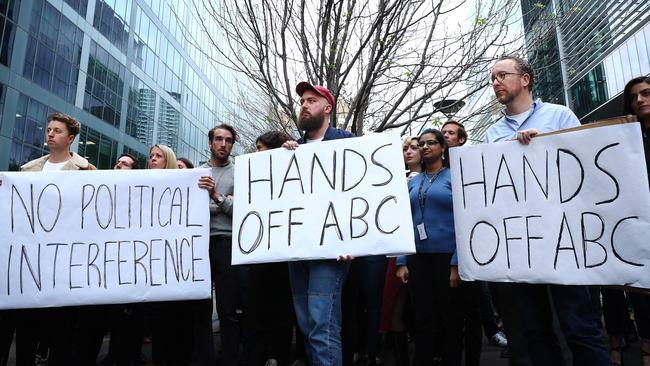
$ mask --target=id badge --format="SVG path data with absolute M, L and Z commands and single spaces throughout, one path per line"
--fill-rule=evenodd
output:
M 417 228 L 420 240 L 426 240 L 427 238 L 426 230 L 425 227 L 424 223 L 421 223 L 417 225 Z

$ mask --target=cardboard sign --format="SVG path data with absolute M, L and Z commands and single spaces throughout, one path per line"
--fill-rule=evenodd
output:
M 81 171 L 19 173 L 0 173 L 0 228 L 3 238 L 0 248 L 0 308 L 4 309 L 208 298 L 211 294 L 210 270 L 208 253 L 209 233 L 209 199 L 206 191 L 197 187 L 198 177 L 210 174 L 208 169 L 183 170 Z
M 597 285 L 625 285 L 650 288 L 650 247 L 647 243 L 650 232 L 650 195 L 640 127 L 637 122 L 582 130 L 534 138 L 528 146 L 512 141 L 450 149 L 456 231 L 460 276 L 466 280 Z
M 282 148 L 269 151 L 238 156 L 235 165 L 235 179 L 232 258 L 232 264 L 273 262 L 292 260 L 335 258 L 340 255 L 362 256 L 367 255 L 411 253 L 415 251 L 412 222 L 400 140 L 398 135 L 392 133 L 306 144 L 292 151 Z

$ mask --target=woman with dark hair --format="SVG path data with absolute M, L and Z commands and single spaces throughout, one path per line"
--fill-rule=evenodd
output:
M 246 326 L 249 330 L 252 340 L 252 347 L 247 357 L 247 365 L 251 366 L 266 365 L 274 366 L 279 365 L 285 366 L 289 364 L 289 355 L 292 341 L 293 325 L 292 317 L 293 307 L 287 263 L 283 262 L 265 263 L 249 265 L 249 301 L 248 312 L 245 317 Z M 288 134 L 278 131 L 271 131 L 265 133 L 257 138 L 256 145 L 258 152 L 264 151 L 281 147 L 284 142 L 293 139 Z
M 404 311 L 406 307 L 408 293 L 407 288 L 396 275 L 397 269 L 396 262 L 396 258 L 389 258 L 385 279 L 381 319 L 380 332 L 386 333 L 388 344 L 393 347 L 396 366 L 409 366 L 407 327 L 404 318 Z M 422 159 L 418 142 L 418 137 L 414 136 L 407 136 L 403 142 L 403 158 L 407 174 L 408 181 L 422 172 Z
M 177 159 L 177 165 L 178 169 L 193 169 L 194 167 L 193 163 L 187 158 L 183 157 L 181 157 Z
M 270 131 L 263 134 L 257 138 L 256 143 L 256 148 L 258 152 L 276 148 L 281 147 L 284 142 L 291 140 L 293 140 L 293 138 L 284 132 L 278 131 Z
M 648 295 L 632 291 L 626 291 L 615 289 L 608 289 L 602 288 L 603 302 L 603 312 L 606 328 L 610 341 L 612 365 L 617 366 L 623 365 L 623 349 L 625 345 L 625 330 L 629 315 L 628 304 L 625 297 L 631 301 L 634 311 L 634 318 L 640 338 L 642 339 L 641 350 L 643 366 L 650 366 L 650 299 Z M 625 112 L 636 116 L 641 125 L 648 174 L 650 174 L 650 76 L 641 76 L 630 80 L 624 88 L 623 97 Z
M 408 282 L 412 302 L 415 330 L 415 366 L 430 365 L 433 357 L 434 331 L 439 328 L 445 336 L 442 351 L 442 363 L 447 366 L 459 366 L 461 362 L 462 328 L 462 308 L 459 302 L 458 286 L 460 281 L 457 268 L 455 235 L 451 186 L 451 175 L 448 168 L 447 145 L 443 134 L 435 129 L 425 129 L 417 140 L 424 165 L 424 171 L 411 179 L 408 183 L 416 244 L 416 254 L 398 258 L 397 262 L 398 268 L 397 275 L 404 283 Z

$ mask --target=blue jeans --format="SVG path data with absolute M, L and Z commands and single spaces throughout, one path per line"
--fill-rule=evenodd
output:
M 603 341 L 602 332 L 598 329 L 591 302 L 590 294 L 587 287 L 582 286 L 523 284 L 516 284 L 512 291 L 518 300 L 524 326 L 524 333 L 531 359 L 534 365 L 565 365 L 559 345 L 552 328 L 553 321 L 550 301 L 552 301 L 558 318 L 561 330 L 572 353 L 574 366 L 610 366 L 611 362 Z
M 341 323 L 341 293 L 350 264 L 349 262 L 330 260 L 314 260 L 310 261 L 289 262 L 289 273 L 297 322 L 299 327 L 305 338 L 305 344 L 310 366 L 340 366 L 342 362 Z

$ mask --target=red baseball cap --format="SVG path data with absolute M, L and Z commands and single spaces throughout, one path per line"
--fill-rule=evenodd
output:
M 334 99 L 333 95 L 331 91 L 325 87 L 317 85 L 315 86 L 307 82 L 303 81 L 303 82 L 298 83 L 296 87 L 296 91 L 299 96 L 302 96 L 305 91 L 309 90 L 313 90 L 313 91 L 327 99 L 328 103 L 334 108 Z

